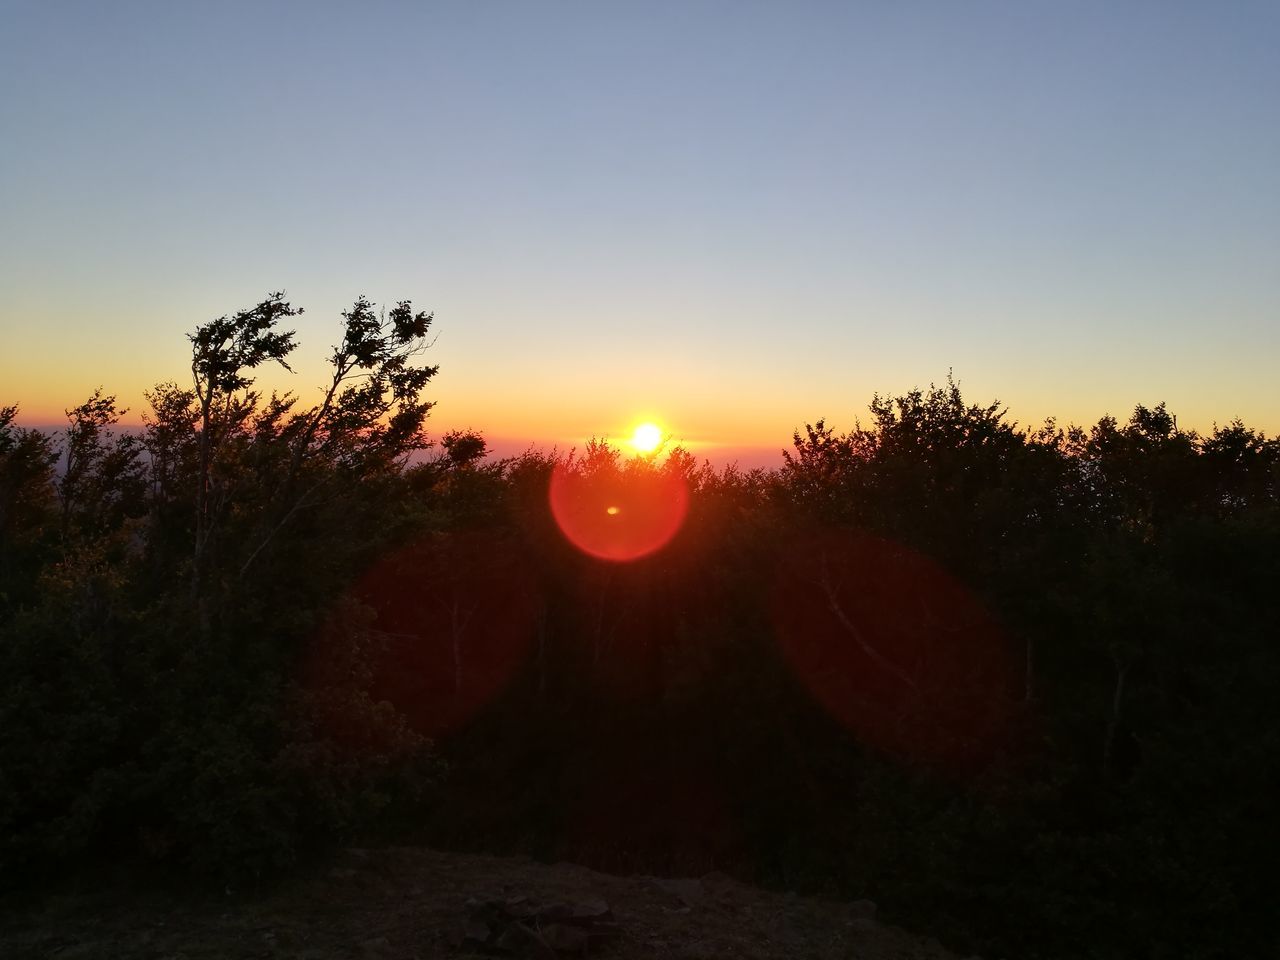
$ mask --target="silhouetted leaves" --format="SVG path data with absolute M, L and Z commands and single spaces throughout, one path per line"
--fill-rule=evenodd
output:
M 758 881 L 853 898 L 872 892 L 887 915 L 986 954 L 1073 957 L 1264 955 L 1277 837 L 1272 809 L 1280 738 L 1271 702 L 1280 679 L 1280 444 L 1236 420 L 1200 437 L 1159 404 L 1090 425 L 1018 427 L 999 404 L 967 404 L 955 382 L 871 401 L 869 422 L 842 433 L 822 420 L 803 428 L 778 471 L 716 469 L 683 451 L 631 459 L 602 441 L 573 452 L 493 459 L 479 431 L 446 433 L 438 456 L 421 460 L 434 366 L 421 363 L 433 318 L 402 300 L 384 312 L 362 296 L 344 314 L 319 396 L 256 393 L 253 371 L 291 358 L 295 339 L 279 325 L 299 312 L 278 294 L 191 334 L 193 387 L 155 386 L 141 434 L 121 430 L 114 398 L 100 390 L 74 409 L 58 438 L 15 426 L 16 407 L 0 407 L 0 876 L 55 872 L 95 855 L 145 857 L 219 876 L 247 876 L 291 865 L 332 839 L 355 832 L 578 859 L 609 870 L 690 873 L 721 867 Z M 619 518 L 637 491 L 680 490 L 683 509 L 666 545 L 624 564 L 588 555 L 555 522 L 549 496 L 557 475 L 574 477 L 576 506 L 595 523 Z

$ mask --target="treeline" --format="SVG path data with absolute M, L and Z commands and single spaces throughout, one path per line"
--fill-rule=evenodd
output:
M 344 314 L 326 388 L 312 403 L 253 391 L 254 369 L 288 361 L 295 341 L 280 325 L 298 312 L 280 295 L 191 333 L 193 386 L 157 385 L 141 433 L 119 431 L 116 400 L 100 392 L 72 411 L 59 438 L 15 426 L 16 407 L 0 410 L 0 876 L 14 884 L 113 857 L 240 882 L 278 874 L 336 842 L 380 838 L 576 860 L 610 870 L 685 873 L 722 869 L 756 882 L 835 896 L 872 896 L 892 919 L 985 954 L 1032 957 L 1263 956 L 1275 945 L 1271 867 L 1280 854 L 1274 810 L 1280 742 L 1270 703 L 1280 684 L 1280 444 L 1236 421 L 1204 437 L 1180 428 L 1162 404 L 1083 428 L 1018 429 L 999 406 L 967 404 L 955 384 L 872 401 L 870 422 L 843 434 L 820 422 L 805 428 L 777 471 L 715 469 L 680 450 L 644 459 L 593 442 L 583 452 L 489 459 L 482 436 L 457 432 L 428 447 L 429 317 L 404 302 L 382 312 L 363 298 Z M 554 470 L 618 495 L 659 475 L 683 488 L 689 511 L 671 543 L 631 563 L 608 563 L 577 550 L 555 524 L 547 494 Z

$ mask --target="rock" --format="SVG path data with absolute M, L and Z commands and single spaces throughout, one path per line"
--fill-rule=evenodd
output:
M 574 904 L 572 908 L 572 918 L 579 922 L 601 920 L 607 919 L 612 915 L 608 903 L 601 899 L 593 899 Z
M 584 953 L 590 940 L 590 936 L 586 930 L 579 927 L 563 923 L 552 923 L 542 928 L 541 933 L 542 940 L 552 949 L 558 952 L 575 953 Z
M 596 921 L 586 928 L 589 936 L 593 944 L 597 941 L 608 940 L 622 935 L 622 927 L 616 922 L 608 921 L 602 922 Z
M 695 878 L 676 878 L 672 879 L 654 878 L 650 881 L 656 888 L 675 898 L 688 908 L 698 905 L 705 899 L 707 891 L 700 880 Z
M 516 924 L 509 927 L 502 932 L 493 945 L 496 950 L 509 953 L 515 953 L 526 949 L 530 943 L 531 935 L 526 928 Z
M 538 918 L 544 921 L 557 921 L 570 919 L 573 915 L 573 909 L 569 904 L 563 903 L 553 903 L 544 905 L 537 910 L 537 914 Z
M 538 907 L 524 896 L 508 899 L 503 906 L 503 913 L 510 917 L 520 920 L 526 920 L 534 918 L 538 913 Z
M 583 953 L 593 944 L 617 936 L 619 932 L 608 903 L 599 897 L 570 902 L 536 903 L 524 895 L 509 894 L 500 899 L 468 899 L 465 904 L 467 918 L 460 934 L 453 939 L 454 947 L 477 946 L 488 951 L 526 955 L 532 947 L 540 947 L 543 952 Z

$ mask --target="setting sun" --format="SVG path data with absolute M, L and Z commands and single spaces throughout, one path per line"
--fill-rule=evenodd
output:
M 657 450 L 663 443 L 663 435 L 661 429 L 656 425 L 650 422 L 645 422 L 636 427 L 629 441 L 632 447 L 640 453 L 651 453 Z

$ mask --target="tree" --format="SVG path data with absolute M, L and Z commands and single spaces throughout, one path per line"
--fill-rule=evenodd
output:
M 253 307 L 230 316 L 223 316 L 198 327 L 188 338 L 192 346 L 192 377 L 199 410 L 199 459 L 197 482 L 195 540 L 192 573 L 192 593 L 198 594 L 210 529 L 210 470 L 219 445 L 233 425 L 243 419 L 244 407 L 236 404 L 237 395 L 255 382 L 245 372 L 273 361 L 290 370 L 286 359 L 296 346 L 293 331 L 280 331 L 276 328 L 281 319 L 300 315 L 303 311 L 284 300 L 284 292 L 276 292 Z
M 1202 505 L 1206 497 L 1202 466 L 1197 457 L 1199 438 L 1193 431 L 1180 430 L 1174 417 L 1162 402 L 1153 408 L 1137 405 L 1128 422 L 1122 428 L 1113 417 L 1105 416 L 1093 427 L 1079 452 L 1087 475 L 1094 486 L 1102 516 L 1121 524 L 1145 537 L 1151 537 L 1174 517 L 1193 511 Z
M 487 455 L 487 444 L 484 436 L 472 430 L 462 431 L 455 430 L 448 433 L 442 442 L 449 465 L 457 469 L 470 469 Z
M 142 442 L 149 462 L 150 490 L 149 505 L 154 527 L 178 505 L 185 502 L 195 473 L 199 446 L 196 424 L 200 415 L 194 392 L 171 382 L 163 382 L 143 394 L 151 409 L 142 416 L 144 427 Z
M 1217 512 L 1228 514 L 1244 509 L 1260 507 L 1276 498 L 1280 491 L 1280 444 L 1249 428 L 1237 418 L 1225 427 L 1215 427 L 1213 433 L 1201 441 L 1200 449 L 1211 486 L 1211 508 Z
M 69 535 L 71 525 L 76 522 L 88 533 L 100 533 L 118 527 L 126 516 L 139 516 L 144 511 L 145 491 L 144 467 L 139 457 L 143 445 L 138 437 L 130 434 L 112 434 L 112 430 L 127 411 L 117 409 L 115 396 L 104 396 L 100 386 L 83 404 L 66 411 L 69 424 L 64 436 L 64 469 L 57 486 L 62 508 L 62 523 L 64 539 Z
M 0 406 L 0 606 L 12 603 L 34 578 L 32 553 L 41 539 L 45 523 L 50 517 L 54 499 L 53 470 L 56 455 L 51 438 L 35 430 L 15 426 L 18 406 Z
M 255 424 L 256 439 L 265 445 L 280 440 L 288 447 L 288 463 L 253 549 L 239 570 L 242 577 L 281 530 L 339 478 L 348 484 L 376 474 L 399 470 L 408 454 L 429 445 L 422 427 L 433 403 L 422 398 L 422 392 L 439 367 L 414 365 L 413 360 L 431 346 L 427 338 L 433 314 L 413 310 L 411 301 L 400 301 L 388 312 L 381 312 L 363 295 L 343 315 L 343 336 L 330 355 L 331 375 L 320 404 L 293 415 L 294 398 L 273 397 Z

